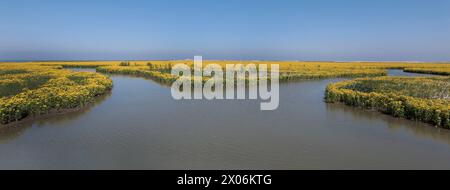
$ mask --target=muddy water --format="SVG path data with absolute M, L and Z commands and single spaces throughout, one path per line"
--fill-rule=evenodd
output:
M 0 128 L 0 169 L 450 169 L 450 130 L 438 129 L 425 124 L 395 118 L 385 115 L 337 104 L 327 104 L 323 102 L 324 88 L 329 83 L 344 79 L 305 81 L 280 85 L 280 107 L 274 111 L 259 111 L 259 101 L 230 100 L 212 101 L 201 100 L 179 101 L 172 100 L 170 89 L 149 80 L 123 76 L 112 76 L 114 87 L 111 94 L 100 99 L 94 104 L 80 111 L 63 115 L 45 118 L 23 124 L 18 127 Z M 389 75 L 417 75 L 393 70 Z

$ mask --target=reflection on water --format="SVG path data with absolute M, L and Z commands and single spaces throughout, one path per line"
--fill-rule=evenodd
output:
M 323 102 L 323 95 L 326 84 L 344 79 L 317 80 L 280 84 L 280 106 L 276 111 L 259 111 L 259 100 L 196 100 L 174 101 L 170 94 L 170 89 L 149 80 L 113 75 L 114 86 L 112 94 L 86 110 L 38 120 L 21 127 L 0 130 L 0 169 L 450 169 L 449 130 L 437 129 L 425 124 L 395 118 L 375 112 L 368 111 L 337 104 L 327 104 Z
M 96 69 L 94 68 L 72 68 L 68 69 L 70 70 L 78 72 L 96 72 Z
M 89 104 L 78 110 L 71 111 L 66 113 L 59 113 L 53 114 L 46 116 L 42 116 L 25 121 L 9 126 L 0 127 L 0 144 L 5 143 L 16 138 L 26 131 L 25 130 L 33 126 L 37 127 L 56 126 L 54 127 L 64 126 L 64 124 L 78 118 L 91 110 L 91 108 L 102 103 L 105 100 L 112 94 L 108 93 L 103 95 L 96 98 L 95 101 Z
M 383 115 L 376 111 L 364 110 L 359 109 L 344 105 L 345 104 L 327 104 L 327 112 L 341 112 L 347 114 L 353 118 L 351 119 L 356 121 L 361 120 L 363 122 L 372 122 L 380 120 L 384 121 L 392 132 L 403 130 L 410 132 L 419 137 L 428 138 L 444 142 L 450 145 L 450 130 L 440 128 L 436 128 L 428 124 L 420 122 L 412 121 L 400 118 L 396 118 L 389 115 Z

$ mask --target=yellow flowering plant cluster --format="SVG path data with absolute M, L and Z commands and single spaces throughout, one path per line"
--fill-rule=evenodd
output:
M 450 129 L 450 77 L 377 77 L 375 78 L 364 78 L 351 80 L 330 84 L 326 87 L 325 98 L 326 102 L 332 103 L 337 102 L 341 102 L 351 106 L 377 110 L 383 113 L 389 114 L 396 117 L 400 117 L 412 120 L 420 121 L 444 128 Z
M 169 85 L 179 77 L 171 74 L 171 67 L 182 62 L 193 68 L 194 60 L 171 60 L 169 61 L 101 61 L 79 62 L 40 62 L 18 63 L 0 63 L 0 123 L 7 123 L 19 120 L 30 115 L 44 114 L 54 110 L 68 109 L 83 105 L 91 101 L 94 97 L 106 92 L 112 87 L 112 82 L 108 77 L 101 74 L 69 71 L 62 68 L 95 68 L 99 73 L 122 74 L 148 78 L 163 84 Z M 351 105 L 373 108 L 400 117 L 423 121 L 448 128 L 448 81 L 442 79 L 420 78 L 382 78 L 359 79 L 354 82 L 344 82 L 328 86 L 326 94 L 327 102 L 344 102 Z M 377 77 L 387 75 L 387 69 L 402 69 L 408 72 L 448 75 L 450 70 L 450 64 L 445 63 L 365 62 L 315 62 L 293 61 L 237 61 L 203 60 L 203 67 L 213 63 L 219 65 L 224 69 L 227 64 L 240 64 L 244 66 L 248 64 L 278 64 L 280 69 L 279 79 L 281 82 L 310 79 L 340 78 Z M 210 79 L 209 77 L 202 77 L 203 82 Z M 411 83 L 404 83 L 407 79 Z
M 112 88 L 112 81 L 107 77 L 101 74 L 84 72 L 75 72 L 67 70 L 63 70 L 57 67 L 31 66 L 24 67 L 21 65 L 10 65 L 0 67 L 1 74 L 0 75 L 0 124 L 6 124 L 12 122 L 17 121 L 29 116 L 35 116 L 45 114 L 54 111 L 76 108 L 84 105 L 92 101 L 97 96 L 105 93 Z
M 168 72 L 163 72 L 156 70 L 151 70 L 147 68 L 149 67 L 139 66 L 100 66 L 102 67 L 97 67 L 96 70 L 101 73 L 118 74 L 131 75 L 140 77 L 149 78 L 163 84 L 170 84 L 177 79 L 176 77 L 172 75 Z
M 404 70 L 405 72 L 416 73 L 428 74 L 443 75 L 450 75 L 450 67 L 445 67 L 443 68 L 405 68 Z
M 240 64 L 244 65 L 251 64 L 278 64 L 280 68 L 280 81 L 286 81 L 310 79 L 337 78 L 348 78 L 365 77 L 386 76 L 386 69 L 427 68 L 429 69 L 450 68 L 450 64 L 446 63 L 417 63 L 413 62 L 409 63 L 401 62 L 316 62 L 294 61 L 233 61 L 211 60 L 203 60 L 203 68 L 209 64 L 217 64 L 224 68 L 228 64 Z M 177 64 L 182 63 L 192 66 L 194 64 L 193 60 L 172 60 L 170 61 L 103 61 L 81 62 L 36 62 L 34 63 L 49 66 L 59 66 L 73 68 L 73 67 L 88 68 L 96 68 L 100 72 L 118 74 L 126 74 L 145 77 L 164 83 L 171 83 L 176 79 L 170 75 L 171 67 Z
M 279 80 L 282 81 L 287 81 L 307 79 L 338 78 L 336 77 L 355 77 L 378 76 L 382 76 L 386 75 L 386 70 L 375 68 L 365 68 L 339 66 L 331 66 L 327 64 L 324 66 L 317 64 L 305 66 L 299 65 L 293 67 L 294 63 L 286 64 L 283 62 L 244 62 L 222 61 L 215 62 L 207 61 L 204 67 L 210 64 L 217 64 L 224 68 L 226 64 L 239 64 L 246 65 L 251 63 L 254 64 L 281 64 Z M 183 62 L 180 61 L 176 62 L 147 62 L 146 66 L 141 63 L 135 63 L 131 62 L 124 64 L 117 63 L 116 65 L 104 66 L 100 66 L 96 67 L 98 72 L 114 74 L 124 74 L 145 77 L 164 83 L 169 84 L 177 79 L 177 77 L 170 75 L 171 67 L 178 63 L 184 63 L 193 68 L 193 61 L 187 61 Z M 209 79 L 206 76 L 205 79 Z

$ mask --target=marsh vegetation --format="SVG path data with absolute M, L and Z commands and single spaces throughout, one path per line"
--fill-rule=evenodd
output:
M 450 64 L 438 63 L 368 62 L 299 62 L 243 61 L 218 61 L 210 60 L 204 62 L 203 66 L 210 64 L 216 64 L 223 67 L 227 64 L 241 65 L 243 67 L 249 64 L 279 64 L 280 68 L 279 80 L 283 82 L 333 78 L 365 78 L 331 85 L 327 88 L 326 98 L 327 102 L 344 102 L 349 105 L 374 109 L 396 116 L 427 122 L 437 126 L 448 127 L 448 90 L 449 85 L 448 78 L 439 78 L 435 77 L 425 78 L 406 78 L 378 77 L 387 75 L 387 69 L 401 69 L 407 72 L 447 75 L 450 68 Z M 81 106 L 92 101 L 94 97 L 102 94 L 111 89 L 112 83 L 108 76 L 102 75 L 98 73 L 119 74 L 143 77 L 148 78 L 160 83 L 168 85 L 175 81 L 178 77 L 170 73 L 172 66 L 181 63 L 186 64 L 193 68 L 193 60 L 174 60 L 172 61 L 109 61 L 87 62 L 41 62 L 19 63 L 1 63 L 0 70 L 1 123 L 7 123 L 19 120 L 30 115 L 41 115 L 51 111 Z M 76 73 L 62 68 L 96 68 L 97 73 Z M 419 102 L 405 104 L 403 99 L 412 99 Z M 362 101 L 366 94 L 372 98 Z M 415 105 L 415 110 L 410 110 L 411 104 Z M 381 99 L 373 100 L 374 94 Z M 417 111 L 417 105 L 422 108 Z M 208 81 L 208 76 L 203 78 Z

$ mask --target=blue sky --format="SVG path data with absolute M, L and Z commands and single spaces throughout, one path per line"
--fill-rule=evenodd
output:
M 335 60 L 339 61 L 352 60 L 384 61 L 393 60 L 450 61 L 450 1 L 442 0 L 288 0 L 271 1 L 257 0 L 140 0 L 1 0 L 0 5 L 0 60 L 104 60 L 143 59 L 184 59 L 191 58 L 195 55 L 202 55 L 207 59 L 253 59 L 284 60 Z

